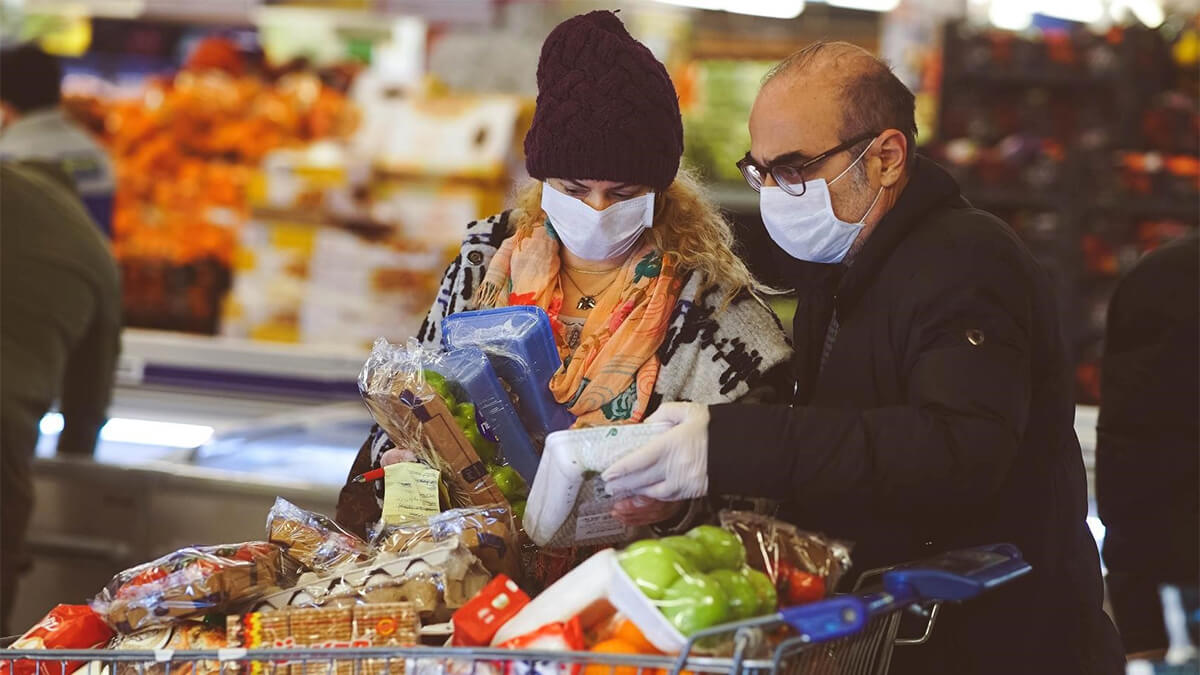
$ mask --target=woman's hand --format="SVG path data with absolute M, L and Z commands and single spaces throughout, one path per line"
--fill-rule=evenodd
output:
M 393 448 L 383 453 L 380 459 L 380 466 L 383 467 L 402 462 L 417 462 L 417 455 L 411 450 L 399 448 Z
M 618 501 L 614 506 L 612 512 L 615 518 L 627 526 L 646 526 L 658 523 L 676 516 L 686 508 L 686 502 L 665 502 L 642 496 L 635 496 Z

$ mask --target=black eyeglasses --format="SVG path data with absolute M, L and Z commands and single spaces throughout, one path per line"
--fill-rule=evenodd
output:
M 767 174 L 773 178 L 776 184 L 789 194 L 796 196 L 802 195 L 806 192 L 805 171 L 823 161 L 864 141 L 878 136 L 881 132 L 871 132 L 858 135 L 841 144 L 799 164 L 790 164 L 790 157 L 799 153 L 789 153 L 767 166 L 758 165 L 749 154 L 737 162 L 737 166 L 749 185 L 757 192 L 761 191 Z

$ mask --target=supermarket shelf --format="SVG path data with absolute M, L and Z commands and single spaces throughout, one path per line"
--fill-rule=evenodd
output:
M 366 350 L 265 343 L 227 338 L 198 336 L 133 329 L 128 329 L 123 334 L 121 359 L 118 366 L 118 382 L 125 387 L 161 387 L 271 396 L 302 400 L 340 400 L 357 398 L 357 375 L 367 355 Z

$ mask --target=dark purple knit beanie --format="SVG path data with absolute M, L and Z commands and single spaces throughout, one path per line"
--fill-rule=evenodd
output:
M 677 94 L 665 68 L 646 47 L 632 37 L 612 11 L 595 11 L 566 20 L 554 29 L 543 44 L 537 74 L 539 92 L 533 123 L 525 139 L 526 163 L 530 175 L 538 179 L 552 178 L 605 180 L 647 185 L 663 191 L 676 177 L 683 148 L 683 133 Z

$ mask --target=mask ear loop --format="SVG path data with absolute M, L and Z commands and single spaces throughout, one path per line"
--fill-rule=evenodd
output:
M 873 145 L 877 137 L 873 139 L 868 145 L 853 162 L 849 165 L 836 177 L 826 184 L 831 185 L 841 178 L 864 157 Z

